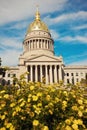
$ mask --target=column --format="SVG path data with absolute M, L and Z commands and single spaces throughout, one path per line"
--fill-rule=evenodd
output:
M 48 45 L 49 43 L 49 41 L 47 41 L 47 49 L 49 49 Z
M 30 49 L 30 41 L 29 43 L 29 51 Z
M 62 80 L 62 69 L 60 64 L 59 67 L 59 81 Z
M 28 74 L 26 74 L 25 77 L 26 83 L 28 80 Z M 26 72 L 28 72 L 28 66 L 26 66 Z
M 46 79 L 46 84 L 48 84 L 48 69 L 46 64 L 45 67 L 45 73 L 46 77 L 45 75 Z
M 55 64 L 54 69 L 54 82 L 57 83 L 57 66 Z
M 33 66 L 31 64 L 30 69 L 30 80 L 33 81 L 33 74 L 32 69 L 33 71 Z
M 30 51 L 31 49 L 31 41 L 30 43 Z
M 42 83 L 42 65 L 40 65 L 40 80 Z
M 45 41 L 43 39 L 44 48 L 45 50 Z
M 53 83 L 52 78 L 52 65 L 50 65 L 50 83 Z
M 42 48 L 42 43 L 40 38 L 39 40 L 41 45 L 41 50 Z
M 35 65 L 35 79 L 36 83 L 38 78 L 37 75 L 38 77 L 37 73 L 38 75 L 37 70 L 37 65 Z

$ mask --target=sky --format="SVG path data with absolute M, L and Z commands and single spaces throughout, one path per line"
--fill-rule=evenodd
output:
M 27 29 L 30 23 L 34 20 L 36 9 L 36 5 L 39 5 L 39 10 L 41 17 L 42 21 L 45 22 L 49 29 L 54 40 L 54 49 L 56 57 L 61 55 L 63 58 L 65 66 L 66 65 L 87 65 L 87 0 L 0 0 L 0 56 L 2 60 L 2 65 L 5 66 L 14 66 L 18 65 L 18 60 L 19 56 L 23 53 L 23 41 L 25 37 Z

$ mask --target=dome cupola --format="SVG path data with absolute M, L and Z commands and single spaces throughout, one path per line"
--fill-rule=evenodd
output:
M 54 42 L 52 38 L 49 30 L 48 29 L 48 28 L 44 22 L 43 23 L 40 17 L 40 14 L 37 8 L 35 18 L 33 22 L 29 25 L 25 38 L 23 43 L 24 53 L 29 56 L 30 55 L 35 55 L 42 54 L 53 55 L 54 53 Z
M 31 32 L 36 30 L 37 31 L 42 31 L 49 32 L 47 25 L 43 22 L 42 21 L 40 17 L 40 12 L 39 14 L 38 7 L 36 11 L 35 19 L 29 26 L 27 32 L 27 34 Z

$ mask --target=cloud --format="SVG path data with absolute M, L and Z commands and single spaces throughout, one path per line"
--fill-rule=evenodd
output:
M 69 22 L 71 20 L 77 21 L 78 20 L 87 20 L 87 12 L 85 11 L 77 11 L 79 12 L 69 13 L 60 15 L 54 18 L 50 18 L 52 17 L 49 15 L 48 16 L 44 18 L 44 21 L 48 22 L 49 25 L 58 24 L 59 23 L 68 21 Z
M 67 57 L 66 60 L 70 60 L 79 58 L 83 57 L 87 57 L 87 52 L 82 53 L 84 54 L 80 54 Z
M 10 29 L 15 30 L 20 30 L 24 29 L 29 25 L 29 21 L 20 21 L 22 22 L 18 22 L 9 26 L 10 27 L 6 27 L 5 30 L 9 29 L 10 31 Z
M 0 56 L 2 60 L 2 65 L 5 66 L 16 66 L 18 63 L 18 59 L 21 52 L 22 51 L 13 50 L 9 50 L 11 51 L 7 50 L 5 51 L 4 52 L 0 54 Z
M 2 65 L 9 66 L 17 65 L 18 63 L 18 58 L 21 53 L 22 49 L 22 43 L 18 40 L 20 39 L 14 38 L 3 37 L 1 38 L 0 39 L 0 56 L 2 59 Z
M 57 39 L 59 40 L 67 42 L 78 41 L 76 42 L 72 42 L 76 44 L 78 42 L 80 42 L 80 44 L 87 44 L 87 37 L 85 36 L 77 36 L 73 37 L 69 36 L 66 36 L 62 38 Z
M 22 44 L 19 40 L 18 38 L 12 38 L 4 37 L 0 37 L 0 46 L 4 48 L 5 49 L 9 49 L 10 48 L 19 50 L 22 49 Z
M 0 3 L 0 25 L 10 22 L 15 21 L 19 21 L 27 18 L 32 17 L 33 14 L 33 17 L 36 10 L 35 8 L 37 3 L 40 7 L 40 10 L 41 14 L 45 13 L 52 12 L 63 9 L 68 0 L 60 0 L 62 1 L 56 0 L 55 1 L 49 0 L 44 1 L 38 0 L 31 0 L 33 1 L 25 0 L 17 0 L 13 1 L 15 0 L 11 0 L 5 1 L 7 0 L 1 0 Z M 47 9 L 46 7 L 47 5 Z
M 84 60 L 76 61 L 69 64 L 70 65 L 86 65 L 87 67 L 87 59 Z
M 87 24 L 83 25 L 82 25 L 71 28 L 75 30 L 87 29 Z
M 57 40 L 59 37 L 58 31 L 57 33 L 55 30 L 51 29 L 50 32 L 54 40 Z
M 87 52 L 83 52 L 85 53 L 75 55 L 69 56 L 65 58 L 66 60 L 66 64 L 77 65 L 87 65 L 87 57 L 86 59 L 87 55 Z M 84 60 L 84 58 L 85 58 L 85 59 Z

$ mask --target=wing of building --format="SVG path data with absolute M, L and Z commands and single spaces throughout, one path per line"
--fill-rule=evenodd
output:
M 8 82 L 12 81 L 11 77 L 14 75 L 18 78 L 19 78 L 19 76 L 27 71 L 29 72 L 29 73 L 26 78 L 27 81 L 31 81 L 38 82 L 36 81 L 42 82 L 43 77 L 45 78 L 46 82 L 46 84 L 52 83 L 56 83 L 62 80 L 66 83 L 70 83 L 77 84 L 75 83 L 81 81 L 82 78 L 86 78 L 85 77 L 87 73 L 87 66 L 66 66 L 64 65 L 62 56 L 57 57 L 54 53 L 54 41 L 51 36 L 50 32 L 46 24 L 41 20 L 39 11 L 37 10 L 36 12 L 34 21 L 30 24 L 27 30 L 24 41 L 23 42 L 23 53 L 20 55 L 19 59 L 19 63 L 17 67 L 11 67 L 7 72 L 6 70 L 5 80 Z

